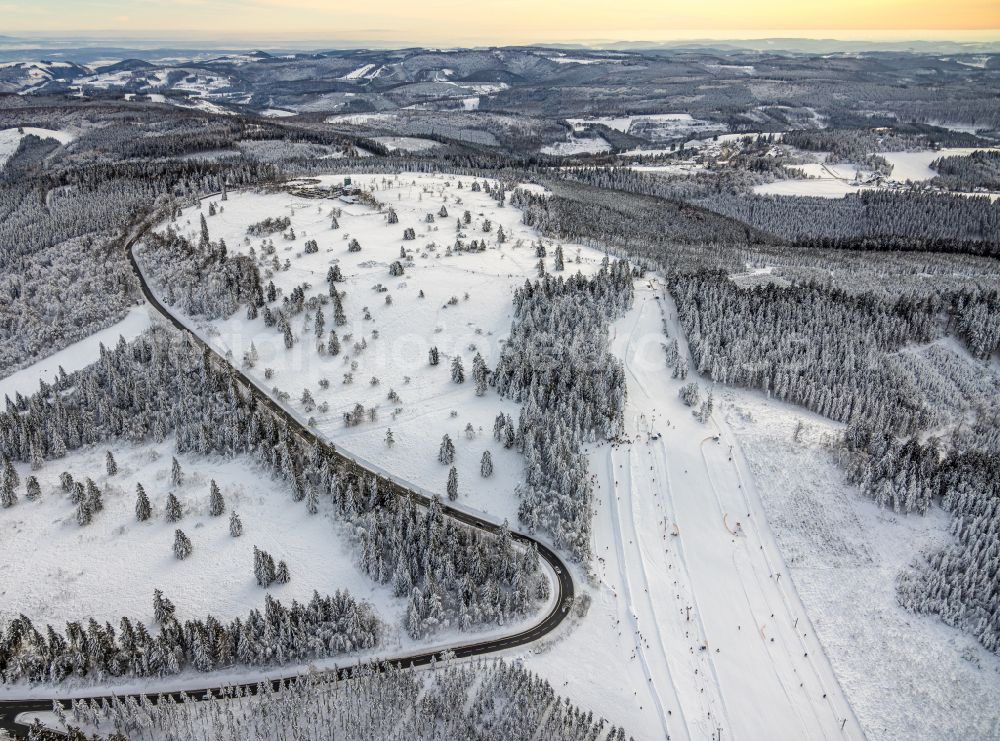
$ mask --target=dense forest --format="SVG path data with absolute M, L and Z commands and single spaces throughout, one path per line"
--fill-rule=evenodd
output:
M 516 441 L 525 458 L 525 483 L 518 486 L 520 520 L 532 531 L 539 528 L 551 534 L 556 544 L 584 562 L 590 558 L 593 497 L 586 460 L 581 451 L 583 441 L 616 437 L 623 423 L 625 383 L 623 366 L 609 351 L 607 323 L 630 309 L 633 299 L 632 269 L 627 261 L 608 262 L 607 257 L 598 274 L 588 281 L 579 273 L 567 279 L 549 274 L 533 284 L 528 282 L 514 293 L 515 316 L 511 332 L 490 381 L 499 393 L 523 404 L 515 433 L 512 420 L 498 420 L 493 432 L 500 441 Z
M 386 738 L 463 739 L 482 741 L 499 738 L 524 739 L 539 737 L 556 741 L 627 741 L 625 730 L 612 726 L 557 695 L 551 684 L 534 673 L 501 660 L 454 663 L 445 655 L 427 671 L 382 664 L 363 664 L 351 670 L 311 673 L 281 684 L 279 688 L 265 681 L 254 687 L 226 687 L 206 700 L 181 693 L 180 699 L 161 699 L 154 704 L 147 697 L 114 699 L 109 702 L 75 701 L 55 711 L 61 728 L 73 739 L 83 739 L 86 731 L 97 730 L 108 739 L 168 739 L 206 741 L 227 738 L 261 741 L 279 737 L 297 741 L 333 737 L 361 741 Z

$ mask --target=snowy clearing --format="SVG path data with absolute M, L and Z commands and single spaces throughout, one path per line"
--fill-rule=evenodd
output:
M 360 113 L 358 114 L 338 114 L 329 116 L 325 119 L 325 123 L 352 125 L 358 126 L 388 124 L 395 120 L 395 115 L 386 113 Z
M 10 158 L 16 152 L 22 138 L 28 135 L 34 135 L 42 139 L 54 139 L 64 146 L 75 139 L 75 134 L 66 131 L 32 127 L 23 127 L 21 128 L 11 128 L 0 130 L 0 168 L 2 168 Z
M 899 183 L 908 181 L 917 182 L 929 180 L 936 177 L 937 173 L 929 166 L 932 162 L 940 158 L 952 156 L 967 156 L 977 151 L 1000 151 L 996 148 L 983 148 L 954 147 L 935 150 L 924 150 L 913 152 L 889 152 L 879 153 L 879 156 L 884 157 L 893 167 L 891 178 Z
M 460 496 L 457 504 L 517 523 L 517 501 L 512 490 L 522 478 L 522 457 L 492 439 L 493 418 L 502 410 L 517 419 L 518 406 L 490 391 L 477 398 L 470 378 L 461 385 L 450 380 L 450 362 L 460 356 L 469 375 L 474 354 L 479 351 L 490 368 L 495 365 L 512 317 L 511 292 L 535 275 L 537 262 L 532 243 L 539 235 L 520 223 L 520 210 L 500 207 L 485 192 L 473 192 L 468 178 L 406 174 L 399 176 L 352 176 L 353 184 L 370 190 L 398 213 L 398 224 L 387 224 L 385 215 L 361 204 L 311 200 L 286 194 L 231 193 L 222 213 L 206 219 L 213 239 L 223 238 L 234 252 L 261 251 L 262 238 L 247 240 L 247 226 L 265 216 L 289 216 L 296 240 L 273 234 L 277 261 L 290 260 L 289 268 L 266 275 L 286 296 L 297 286 L 308 283 L 307 296 L 329 293 L 325 277 L 331 265 L 337 263 L 346 279 L 336 287 L 347 292 L 344 302 L 347 324 L 336 328 L 330 308 L 325 309 L 326 330 L 337 330 L 343 348 L 338 356 L 317 353 L 312 314 L 292 318 L 299 340 L 287 351 L 281 333 L 239 313 L 223 321 L 192 320 L 191 325 L 223 353 L 231 352 L 236 365 L 253 344 L 259 359 L 247 372 L 264 386 L 289 393 L 288 405 L 304 420 L 313 417 L 317 432 L 355 457 L 427 491 L 443 495 L 449 468 L 436 460 L 443 435 L 448 434 L 455 444 Z M 489 241 L 486 252 L 446 254 L 456 235 L 456 222 L 468 208 L 473 222 L 462 229 L 468 238 Z M 581 264 L 566 267 L 595 272 L 602 255 L 594 250 L 566 246 L 567 264 L 580 249 Z M 375 420 L 348 427 L 343 416 L 358 403 L 377 410 Z M 189 207 L 177 222 L 184 232 L 197 230 L 198 210 Z M 496 471 L 488 480 L 480 477 L 480 459 L 485 450 L 491 451 Z M 409 252 L 403 277 L 389 276 L 389 265 L 400 258 L 401 247 Z M 428 350 L 434 345 L 440 349 L 441 365 L 428 365 Z M 338 230 L 330 230 L 330 208 L 342 208 Z M 317 408 L 306 411 L 300 398 L 307 388 Z M 314 238 L 320 251 L 306 255 L 302 246 Z M 350 239 L 360 242 L 361 252 L 347 252 Z M 415 240 L 403 240 L 406 227 L 415 228 Z M 499 245 L 496 237 L 502 225 L 508 241 Z M 388 428 L 393 431 L 394 445 L 384 442 Z M 395 403 L 387 398 L 391 390 L 400 397 Z M 449 210 L 447 218 L 438 216 L 441 206 Z M 327 185 L 343 178 L 321 178 Z M 436 215 L 433 224 L 426 221 L 427 213 Z M 491 232 L 482 231 L 489 219 Z
M 380 615 L 391 619 L 400 608 L 388 587 L 377 585 L 356 567 L 348 540 L 337 534 L 330 503 L 323 501 L 318 515 L 310 515 L 301 503 L 294 503 L 290 485 L 274 478 L 248 458 L 227 459 L 176 454 L 172 438 L 162 443 L 133 446 L 117 442 L 110 447 L 120 471 L 110 478 L 105 471 L 105 446 L 89 448 L 46 463 L 38 472 L 19 466 L 22 480 L 33 472 L 41 485 L 41 498 L 34 502 L 24 499 L 0 514 L 0 623 L 22 612 L 41 625 L 89 618 L 116 623 L 121 616 L 136 618 L 152 629 L 152 593 L 157 587 L 176 604 L 180 619 L 203 618 L 209 614 L 224 620 L 245 616 L 253 608 L 261 608 L 266 592 L 283 602 L 308 601 L 315 589 L 324 595 L 347 587 L 356 598 L 372 601 Z M 75 506 L 60 488 L 59 475 L 66 470 L 77 480 L 92 479 L 103 492 L 104 509 L 82 528 L 75 519 Z M 291 582 L 262 590 L 253 578 L 253 546 L 268 550 L 276 560 L 287 560 Z M 181 562 L 171 553 L 175 528 L 181 528 L 193 543 L 193 554 Z M 141 482 L 152 505 L 153 515 L 147 522 L 136 522 L 136 484 Z M 226 502 L 226 513 L 217 517 L 208 516 L 209 484 L 214 478 Z M 185 513 L 179 522 L 165 520 L 165 502 L 169 492 L 175 493 Z M 180 487 L 170 484 L 171 460 L 175 454 L 185 475 Z M 229 513 L 236 511 L 243 523 L 243 535 L 237 539 L 229 535 Z
M 862 187 L 840 179 L 828 178 L 830 179 L 808 179 L 780 180 L 769 183 L 760 184 L 753 187 L 753 192 L 762 195 L 795 196 L 815 196 L 827 198 L 840 198 L 850 193 L 858 192 Z
M 390 151 L 421 152 L 426 152 L 442 145 L 438 142 L 433 140 L 416 137 L 408 137 L 404 136 L 394 137 L 387 136 L 385 137 L 375 137 L 374 141 L 379 142 Z
M 555 57 L 547 57 L 548 60 L 559 64 L 579 64 L 584 65 L 604 63 L 620 63 L 620 60 L 611 60 L 567 57 L 561 56 Z
M 259 115 L 270 118 L 278 118 L 291 117 L 297 115 L 295 112 L 283 109 L 270 108 L 262 111 Z
M 598 136 L 592 137 L 577 137 L 570 134 L 566 141 L 546 145 L 541 148 L 541 153 L 556 156 L 570 156 L 580 154 L 592 154 L 608 152 L 611 148 L 610 144 L 602 137 Z
M 147 306 L 134 307 L 121 321 L 0 380 L 0 397 L 7 396 L 13 399 L 17 393 L 27 396 L 39 390 L 39 382 L 51 383 L 58 375 L 60 367 L 68 373 L 78 370 L 98 360 L 100 356 L 100 344 L 110 348 L 123 336 L 127 341 L 133 339 L 150 326 L 151 320 Z

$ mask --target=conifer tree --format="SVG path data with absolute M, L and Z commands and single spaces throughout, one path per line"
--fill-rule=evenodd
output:
M 183 514 L 181 506 L 173 491 L 168 494 L 166 501 L 165 514 L 167 522 L 176 522 L 182 519 Z
M 473 375 L 475 383 L 476 395 L 481 397 L 486 393 L 488 380 L 488 369 L 481 355 L 478 351 L 473 360 Z
M 487 478 L 493 475 L 494 468 L 491 453 L 487 450 L 482 454 L 480 472 L 482 477 Z
M 209 514 L 212 516 L 221 516 L 225 510 L 225 505 L 223 496 L 214 478 L 210 483 L 210 493 Z
M 171 473 L 171 483 L 175 486 L 180 486 L 183 482 L 183 473 L 180 465 L 175 456 L 172 458 Z
M 199 248 L 203 250 L 207 249 L 209 242 L 209 233 L 207 223 L 204 214 L 200 214 L 200 231 Z
M 118 471 L 118 467 L 116 462 L 110 450 L 106 452 L 106 468 L 108 477 L 115 476 Z
M 92 510 L 89 502 L 86 498 L 82 498 L 77 504 L 76 517 L 77 523 L 81 526 L 85 526 L 91 523 L 92 519 Z
M 103 510 L 103 500 L 100 491 L 96 485 L 91 479 L 86 478 L 86 498 L 89 506 L 92 513 L 96 513 Z
M 243 530 L 242 521 L 235 511 L 231 513 L 229 524 L 229 532 L 231 537 L 241 537 Z
M 35 501 L 39 499 L 41 495 L 41 488 L 37 478 L 33 475 L 29 475 L 26 480 L 26 498 L 30 501 Z
M 160 589 L 155 589 L 153 599 L 153 609 L 154 621 L 158 623 L 162 623 L 166 620 L 173 617 L 175 612 L 175 607 L 171 600 L 165 597 Z
M 458 483 L 457 470 L 453 465 L 449 471 L 447 483 L 447 493 L 449 501 L 455 501 L 458 497 Z
M 449 436 L 445 434 L 442 439 L 438 458 L 439 462 L 445 465 L 449 465 L 454 462 L 456 451 L 453 443 Z
M 16 504 L 18 498 L 12 482 L 8 477 L 4 476 L 0 482 L 0 507 L 8 508 Z
M 503 441 L 506 427 L 506 420 L 505 415 L 501 412 L 495 418 L 493 429 L 493 435 L 496 441 Z
M 286 562 L 280 559 L 275 570 L 274 581 L 280 584 L 287 584 L 290 580 L 290 574 Z
M 136 499 L 135 512 L 137 521 L 143 522 L 149 519 L 151 515 L 151 505 L 147 496 L 141 483 L 137 483 L 136 492 Z
M 11 490 L 16 490 L 20 483 L 20 479 L 18 473 L 9 459 L 4 457 L 2 476 L 2 480 L 0 482 L 4 486 L 9 486 Z
M 275 565 L 273 559 L 270 554 L 254 546 L 254 572 L 257 583 L 260 587 L 267 588 L 275 581 Z
M 428 355 L 429 359 L 429 363 L 431 366 L 435 366 L 439 364 L 439 352 L 437 346 L 430 348 Z
M 464 369 L 461 358 L 460 356 L 456 355 L 453 359 L 451 366 L 451 377 L 452 381 L 459 384 L 464 383 L 465 379 Z
M 317 307 L 314 320 L 315 335 L 318 339 L 323 336 L 325 325 L 325 319 L 321 308 Z
M 173 547 L 174 556 L 179 560 L 184 560 L 191 554 L 193 547 L 189 538 L 180 529 L 176 529 Z

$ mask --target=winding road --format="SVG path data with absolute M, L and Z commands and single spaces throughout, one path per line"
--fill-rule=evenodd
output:
M 324 450 L 353 472 L 375 478 L 382 487 L 400 496 L 411 498 L 422 506 L 430 506 L 430 499 L 402 482 L 372 470 L 320 438 L 274 400 L 252 380 L 222 357 L 217 351 L 191 331 L 158 300 L 145 279 L 133 251 L 134 246 L 158 219 L 158 215 L 141 222 L 124 245 L 125 252 L 147 303 L 173 325 L 210 353 L 220 365 L 229 366 L 236 379 L 252 392 L 258 401 L 288 423 L 289 429 L 311 444 Z M 392 665 L 415 666 L 426 665 L 446 651 L 458 658 L 485 655 L 533 643 L 555 630 L 565 618 L 574 597 L 574 584 L 568 569 L 559 556 L 544 544 L 526 534 L 511 532 L 512 538 L 523 545 L 535 545 L 540 556 L 555 572 L 557 593 L 551 610 L 537 623 L 516 633 L 456 646 L 450 646 L 381 659 L 380 668 Z M 50 697 L 0 701 L 0 739 L 4 731 L 12 735 L 23 734 L 25 726 L 15 720 L 21 713 L 51 711 L 53 700 L 68 701 L 71 697 L 54 692 Z M 481 516 L 469 513 L 442 503 L 443 514 L 471 527 L 494 534 L 500 531 L 501 525 L 484 520 Z M 220 686 L 185 690 L 187 697 L 199 697 L 209 694 L 219 694 Z M 175 692 L 162 691 L 148 695 L 149 700 L 155 703 L 159 697 L 181 700 L 179 690 Z M 297 671 L 268 680 L 275 689 L 301 672 Z M 72 699 L 100 700 L 112 698 L 109 693 L 84 696 L 73 694 Z M 240 685 L 243 690 L 256 694 L 258 685 L 257 681 Z M 118 695 L 119 699 L 125 699 L 128 695 Z M 138 700 L 142 694 L 131 695 Z

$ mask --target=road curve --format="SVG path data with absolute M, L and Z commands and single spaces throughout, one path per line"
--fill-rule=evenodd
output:
M 287 422 L 289 429 L 313 445 L 320 447 L 352 472 L 376 478 L 381 486 L 399 496 L 408 497 L 424 506 L 430 506 L 430 498 L 369 468 L 320 438 L 275 401 L 261 388 L 241 371 L 226 360 L 213 348 L 192 332 L 159 301 L 147 283 L 133 251 L 134 246 L 156 221 L 155 217 L 146 220 L 136 229 L 124 245 L 124 250 L 146 301 L 174 326 L 211 354 L 220 365 L 227 366 L 238 380 L 251 391 L 257 400 Z M 524 545 L 534 544 L 541 558 L 547 562 L 556 574 L 557 595 L 551 611 L 535 624 L 521 631 L 505 636 L 382 659 L 379 666 L 425 666 L 446 651 L 459 658 L 489 654 L 529 644 L 552 632 L 565 618 L 574 597 L 574 584 L 569 571 L 559 556 L 544 544 L 526 534 L 511 531 L 512 538 Z M 0 701 L 0 730 L 12 734 L 23 733 L 24 726 L 14 721 L 20 713 L 51 710 L 53 701 L 66 698 L 53 697 Z M 500 531 L 501 525 L 487 521 L 480 516 L 456 509 L 442 502 L 441 507 L 443 514 L 471 527 L 494 534 Z M 221 686 L 183 690 L 188 697 L 200 697 L 210 693 L 218 695 Z M 181 691 L 149 693 L 148 699 L 155 703 L 158 697 L 170 697 L 179 702 Z M 277 688 L 300 673 L 294 672 L 269 680 L 272 687 Z M 258 682 L 239 685 L 243 690 L 256 694 Z M 108 693 L 73 699 L 112 699 Z M 125 699 L 129 695 L 118 695 L 119 699 Z M 138 700 L 141 694 L 130 695 Z

